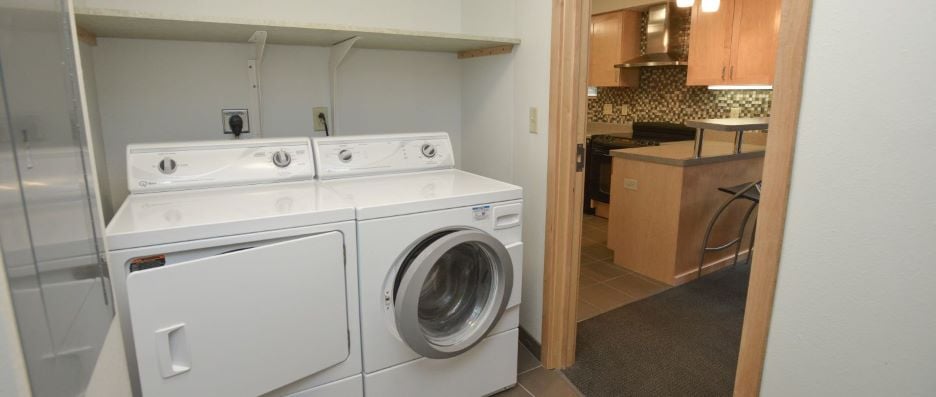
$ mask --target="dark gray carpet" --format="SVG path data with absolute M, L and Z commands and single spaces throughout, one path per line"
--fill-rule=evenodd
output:
M 736 268 L 728 268 L 683 285 L 579 323 L 578 330 L 576 363 L 563 372 L 588 397 L 617 396 L 731 396 L 738 354 L 750 265 L 738 264 Z

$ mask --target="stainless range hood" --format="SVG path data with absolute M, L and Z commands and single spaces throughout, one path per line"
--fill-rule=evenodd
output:
M 675 8 L 672 3 L 669 2 L 653 6 L 648 9 L 648 16 L 646 36 L 646 50 L 644 55 L 629 60 L 614 66 L 618 68 L 627 68 L 661 66 L 670 66 L 687 65 L 684 54 L 679 52 L 686 47 L 680 33 L 688 22 L 688 18 L 673 15 Z

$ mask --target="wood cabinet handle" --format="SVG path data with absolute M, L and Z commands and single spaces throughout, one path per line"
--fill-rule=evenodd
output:
M 721 78 L 724 82 L 725 78 L 726 66 L 723 66 L 723 68 L 721 74 Z
M 730 69 L 729 78 L 729 79 L 733 80 L 734 69 L 734 65 L 732 65 Z

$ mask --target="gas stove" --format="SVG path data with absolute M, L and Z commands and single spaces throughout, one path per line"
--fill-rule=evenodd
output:
M 594 206 L 598 203 L 608 204 L 610 200 L 610 184 L 612 168 L 610 150 L 653 146 L 657 146 L 664 142 L 694 140 L 696 130 L 681 124 L 662 123 L 634 122 L 633 127 L 633 133 L 631 137 L 619 135 L 594 135 L 589 138 L 586 162 L 585 177 L 585 194 L 584 201 L 586 213 L 594 213 Z

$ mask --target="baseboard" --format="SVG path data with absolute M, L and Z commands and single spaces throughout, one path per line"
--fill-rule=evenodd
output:
M 521 327 L 519 327 L 519 342 L 531 352 L 537 359 L 541 361 L 541 345 L 528 333 Z
M 733 262 L 734 255 L 705 264 L 702 268 L 702 276 L 706 275 L 730 266 Z M 673 285 L 676 286 L 689 282 L 698 278 L 698 269 L 694 269 L 675 276 L 673 280 Z M 738 258 L 738 263 L 743 263 L 747 261 L 749 250 L 740 251 Z

